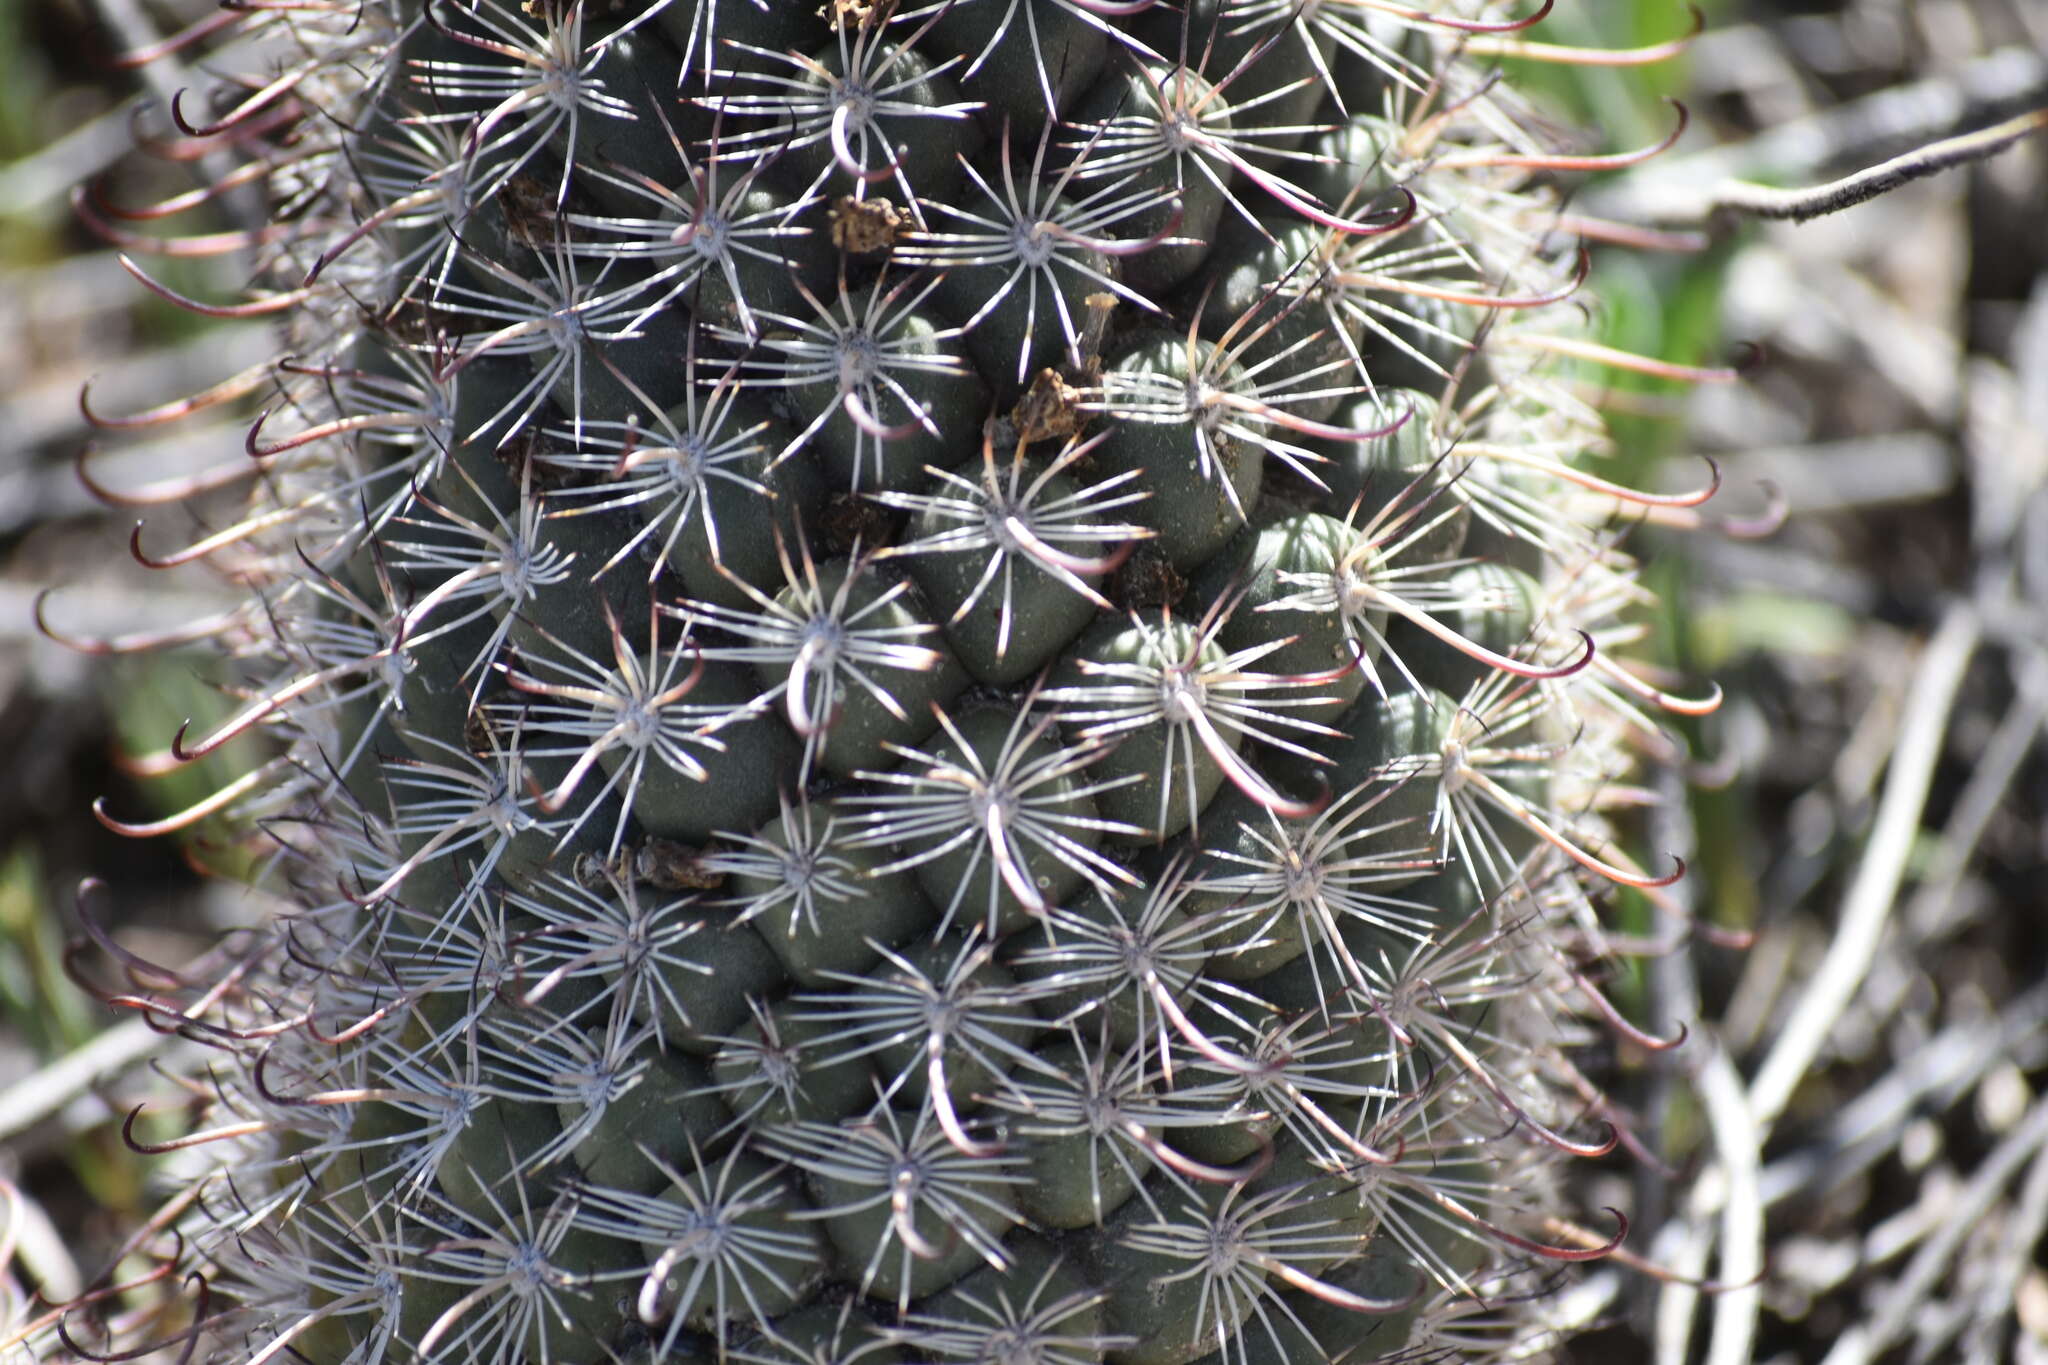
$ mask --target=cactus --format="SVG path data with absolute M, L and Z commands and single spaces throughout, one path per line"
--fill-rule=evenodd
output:
M 215 1360 L 1242 1364 L 1528 1358 L 1559 1336 L 1553 1277 L 1621 1245 L 1624 1219 L 1572 1211 L 1569 1161 L 1611 1151 L 1619 1122 L 1573 1059 L 1605 1029 L 1654 1047 L 1603 994 L 1608 891 L 1663 887 L 1683 870 L 1627 853 L 1628 776 L 1665 710 L 1703 712 L 1624 657 L 1641 592 L 1616 528 L 1648 516 L 1677 522 L 1713 491 L 1644 495 L 1580 467 L 1605 437 L 1557 357 L 1630 365 L 1582 335 L 1586 256 L 1560 228 L 1554 174 L 1628 159 L 1558 156 L 1475 55 L 1577 56 L 1519 36 L 1543 16 L 1473 0 L 874 0 L 311 0 L 231 9 L 184 41 L 269 43 L 285 65 L 188 134 L 242 154 L 277 206 L 274 226 L 220 243 L 264 254 L 263 290 L 225 311 L 283 317 L 288 357 L 137 422 L 257 397 L 245 450 L 210 483 L 254 482 L 244 519 L 163 562 L 214 561 L 247 586 L 247 605 L 202 628 L 240 670 L 233 716 L 171 740 L 169 763 L 261 735 L 272 757 L 211 800 L 135 834 L 229 820 L 284 908 L 209 978 L 129 964 L 138 988 L 116 999 L 216 1048 L 192 1132 L 136 1145 L 178 1154 L 177 1227 L 196 1305 L 64 1328 L 82 1353 L 173 1347 Z

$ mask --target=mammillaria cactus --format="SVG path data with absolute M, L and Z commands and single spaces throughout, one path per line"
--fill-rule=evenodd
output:
M 1550 1341 L 1556 1267 L 1613 1252 L 1626 1221 L 1569 1208 L 1564 1166 L 1615 1147 L 1616 1121 L 1574 1057 L 1605 1029 L 1653 1047 L 1603 994 L 1608 889 L 1664 887 L 1683 869 L 1633 857 L 1609 822 L 1662 710 L 1704 712 L 1623 657 L 1639 592 L 1619 531 L 1644 516 L 1678 520 L 1712 491 L 1646 495 L 1581 468 L 1604 435 L 1555 357 L 1632 364 L 1583 336 L 1584 252 L 1561 223 L 1553 175 L 1627 160 L 1556 154 L 1482 57 L 1577 57 L 1526 35 L 1544 14 L 1468 0 L 829 0 L 312 0 L 230 6 L 192 42 L 237 35 L 282 64 L 188 135 L 239 154 L 278 206 L 273 227 L 222 244 L 261 250 L 263 290 L 233 311 L 282 315 L 289 355 L 153 417 L 253 397 L 262 410 L 222 478 L 255 485 L 244 519 L 167 560 L 211 559 L 248 585 L 248 605 L 208 629 L 242 670 L 240 710 L 168 746 L 179 763 L 260 731 L 275 756 L 198 808 L 135 833 L 231 816 L 292 908 L 242 940 L 217 980 L 130 964 L 129 1004 L 216 1047 L 194 1132 L 165 1142 L 189 1183 L 169 1215 L 196 1293 L 192 1316 L 64 1325 L 80 1354 L 183 1348 L 213 1360 L 1245 1365 L 1526 1358 Z

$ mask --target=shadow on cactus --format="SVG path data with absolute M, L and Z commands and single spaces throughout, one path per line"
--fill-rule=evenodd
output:
M 180 102 L 192 145 L 237 156 L 278 207 L 270 227 L 159 245 L 258 257 L 252 312 L 280 317 L 285 359 L 114 428 L 259 407 L 241 453 L 161 502 L 248 483 L 243 519 L 172 557 L 232 571 L 251 605 L 201 628 L 240 668 L 242 709 L 208 734 L 173 737 L 165 766 L 258 735 L 271 757 L 249 778 L 141 835 L 224 816 L 266 870 L 267 917 L 202 974 L 120 958 L 108 1000 L 210 1045 L 189 1134 L 164 1141 L 184 1191 L 136 1244 L 163 1293 L 102 1291 L 18 1339 L 55 1357 L 235 1360 L 1216 1365 L 1522 1358 L 1558 1339 L 1557 1277 L 1620 1246 L 1627 1220 L 1572 1211 L 1568 1163 L 1612 1150 L 1623 1121 L 1573 1059 L 1604 1030 L 1653 1047 L 1601 993 L 1604 905 L 1616 883 L 1654 897 L 1681 869 L 1628 851 L 1629 774 L 1662 709 L 1704 711 L 1614 652 L 1637 590 L 1620 531 L 1711 494 L 1639 494 L 1580 467 L 1604 448 L 1594 393 L 1561 363 L 1638 364 L 1583 339 L 1584 250 L 1557 226 L 1560 176 L 1626 161 L 1559 154 L 1467 43 L 1541 56 L 1533 13 L 1475 0 L 874 0 L 312 0 L 225 9 L 161 53 L 273 73 Z M 97 220 L 168 218 L 181 203 L 118 210 L 92 192 Z

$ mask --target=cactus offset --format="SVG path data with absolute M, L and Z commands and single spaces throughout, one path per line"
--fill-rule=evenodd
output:
M 1564 1164 L 1617 1141 L 1571 1052 L 1620 1017 L 1598 986 L 1603 890 L 1663 886 L 1602 820 L 1659 708 L 1696 712 L 1615 656 L 1639 588 L 1607 522 L 1703 501 L 1635 493 L 1577 468 L 1604 437 L 1552 357 L 1604 355 L 1575 332 L 1585 255 L 1560 238 L 1545 171 L 1567 170 L 1463 45 L 1534 23 L 1477 0 L 1117 0 L 367 0 L 255 8 L 223 22 L 294 65 L 201 133 L 268 162 L 281 225 L 259 238 L 291 357 L 207 400 L 267 392 L 247 446 L 261 488 L 243 523 L 197 550 L 233 561 L 252 603 L 218 630 L 249 683 L 235 717 L 171 746 L 183 760 L 260 730 L 281 757 L 221 800 L 293 904 L 245 948 L 226 984 L 164 976 L 141 1002 L 219 1047 L 181 1227 L 202 1316 L 153 1327 L 216 1360 L 1286 1363 L 1521 1358 L 1546 1346 L 1553 1265 L 1610 1253 L 1626 1224 L 1571 1222 Z

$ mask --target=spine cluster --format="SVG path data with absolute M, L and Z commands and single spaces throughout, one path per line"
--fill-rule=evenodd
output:
M 1626 658 L 1642 593 L 1621 535 L 1644 519 L 1683 525 L 1714 488 L 1650 496 L 1599 477 L 1599 413 L 1559 360 L 1636 365 L 1587 338 L 1586 253 L 1559 218 L 1556 176 L 1630 159 L 1561 155 L 1499 77 L 1495 58 L 1574 60 L 1497 4 L 1376 0 L 289 0 L 232 5 L 185 37 L 263 66 L 181 131 L 242 168 L 192 202 L 260 185 L 276 213 L 266 229 L 179 241 L 134 226 L 182 210 L 84 190 L 80 210 L 135 249 L 255 251 L 260 287 L 211 313 L 279 316 L 287 344 L 277 361 L 112 428 L 256 409 L 240 449 L 162 500 L 241 500 L 238 519 L 171 554 L 133 544 L 145 563 L 214 565 L 248 590 L 239 609 L 140 645 L 214 643 L 241 680 L 230 714 L 171 738 L 167 766 L 260 738 L 249 774 L 189 811 L 120 831 L 232 830 L 282 908 L 202 973 L 118 958 L 110 1000 L 216 1050 L 179 1133 L 131 1114 L 130 1142 L 168 1155 L 183 1190 L 134 1248 L 183 1299 L 109 1285 L 14 1344 L 99 1361 L 156 1349 L 206 1360 L 1254 1365 L 1529 1358 L 1553 1342 L 1559 1267 L 1613 1252 L 1626 1219 L 1570 1211 L 1567 1161 L 1614 1150 L 1627 1125 L 1577 1061 L 1604 1034 L 1658 1049 L 1604 994 L 1617 885 L 1655 905 L 1681 868 L 1632 856 L 1608 814 L 1639 804 L 1638 757 L 1667 753 L 1660 712 L 1708 712 Z

